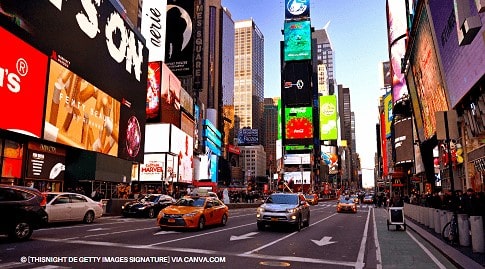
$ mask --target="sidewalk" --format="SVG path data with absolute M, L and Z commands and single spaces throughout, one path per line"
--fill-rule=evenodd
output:
M 426 240 L 427 243 L 435 248 L 429 248 L 432 255 L 432 251 L 439 252 L 448 259 L 446 260 L 433 261 L 426 252 L 417 246 L 417 244 L 408 233 L 401 231 L 395 231 L 395 225 L 391 225 L 389 232 L 387 226 L 388 211 L 384 208 L 374 208 L 378 237 L 381 251 L 382 261 L 382 268 L 431 268 L 430 264 L 441 264 L 446 268 L 481 269 L 485 268 L 485 254 L 481 253 L 473 253 L 471 247 L 467 248 L 463 247 L 453 247 L 442 240 L 438 234 L 406 217 L 406 228 L 410 230 Z M 433 255 L 437 257 L 441 255 Z

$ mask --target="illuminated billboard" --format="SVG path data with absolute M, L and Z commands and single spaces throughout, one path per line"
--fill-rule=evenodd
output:
M 161 78 L 160 74 L 161 70 L 161 62 L 151 62 L 148 64 L 147 87 L 146 112 L 147 121 L 150 121 L 150 119 L 155 119 L 155 122 L 160 122 L 160 111 L 161 107 L 160 105 L 161 95 L 160 90 L 161 82 Z
M 238 145 L 258 145 L 259 143 L 259 130 L 257 129 L 253 129 L 243 128 L 245 129 L 240 129 L 238 132 L 238 137 L 237 135 L 238 141 Z
M 426 8 L 423 8 L 417 19 L 416 37 L 411 46 L 410 67 L 408 72 L 412 72 L 416 89 L 417 95 L 421 105 L 421 109 L 424 131 L 424 138 L 428 139 L 432 137 L 436 130 L 436 121 L 434 116 L 436 111 L 446 111 L 449 109 L 439 64 L 434 44 L 433 36 Z
M 391 135 L 391 128 L 393 117 L 393 101 L 391 93 L 389 91 L 384 97 L 383 104 L 384 102 L 384 109 L 385 123 L 384 121 L 385 127 L 385 137 L 390 139 Z
M 1 27 L 0 28 L 0 70 L 0 116 L 0 128 L 21 133 L 40 138 L 42 130 L 43 113 L 45 93 L 45 85 L 46 79 L 48 58 L 40 52 Z
M 313 138 L 313 112 L 312 107 L 299 107 L 297 108 L 285 108 L 285 137 L 287 140 L 296 139 L 304 139 Z
M 285 19 L 296 19 L 305 18 L 310 16 L 310 0 L 285 0 Z
M 411 117 L 398 120 L 394 124 L 394 128 L 395 132 L 394 139 L 393 143 L 395 152 L 395 165 L 406 163 L 412 163 L 414 160 L 414 148 L 413 129 L 413 125 L 412 118 Z
M 338 172 L 338 157 L 337 148 L 336 146 L 332 146 L 322 145 L 321 148 L 321 158 L 324 163 L 329 167 L 329 174 L 337 174 Z
M 338 136 L 337 120 L 338 116 L 337 109 L 337 100 L 336 95 L 328 95 L 319 97 L 320 115 L 320 140 L 337 140 Z
M 181 121 L 181 114 L 180 109 L 181 105 L 180 100 L 180 93 L 182 88 L 180 80 L 174 74 L 168 67 L 165 63 L 162 63 L 161 84 L 161 105 L 162 109 L 161 118 L 161 122 L 174 124 L 175 126 L 180 127 Z
M 20 23 L 16 25 L 8 24 L 9 28 L 22 28 L 30 40 L 34 40 L 38 48 L 52 59 L 120 103 L 119 122 L 119 143 L 117 156 L 130 161 L 143 162 L 144 130 L 146 118 L 146 98 L 148 63 L 148 50 L 145 45 L 145 40 L 139 31 L 125 19 L 126 13 L 111 1 L 44 1 L 32 0 L 16 1 L 0 0 L 1 9 L 0 16 L 15 17 Z
M 312 74 L 311 65 L 307 62 L 289 62 L 284 65 L 282 76 L 282 81 L 283 83 L 281 91 L 282 95 L 282 102 L 284 106 L 310 106 L 312 103 L 312 97 L 311 78 Z
M 302 21 L 285 21 L 284 26 L 284 62 L 290 61 L 307 60 L 311 60 L 311 25 L 309 20 Z
M 455 107 L 475 84 L 476 84 L 485 73 L 485 38 L 485 27 L 482 26 L 477 35 L 483 38 L 476 38 L 469 44 L 465 46 L 460 46 L 455 19 L 454 6 L 454 1 L 449 0 L 447 1 L 434 0 L 428 1 L 433 25 L 438 37 L 437 42 L 439 49 L 442 66 L 448 92 L 451 107 Z M 485 12 L 477 13 L 483 23 L 485 21 Z M 476 53 L 481 51 L 483 53 Z

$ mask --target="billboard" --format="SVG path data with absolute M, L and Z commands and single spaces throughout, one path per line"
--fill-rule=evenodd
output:
M 285 0 L 285 19 L 290 20 L 295 19 L 306 18 L 310 16 L 310 0 Z
M 337 147 L 335 146 L 322 145 L 321 148 L 321 158 L 325 164 L 329 167 L 329 174 L 337 174 L 338 172 L 338 158 Z
M 453 109 L 467 93 L 480 79 L 485 73 L 485 53 L 476 53 L 485 51 L 485 40 L 483 37 L 485 34 L 485 27 L 481 27 L 479 31 L 478 36 L 483 38 L 476 38 L 469 44 L 465 46 L 460 46 L 455 17 L 453 0 L 432 0 L 428 2 L 433 24 L 437 37 L 437 45 L 442 64 L 442 68 L 447 87 L 450 104 Z M 477 13 L 483 23 L 485 21 L 485 13 Z
M 120 107 L 120 103 L 112 97 L 83 78 L 55 61 L 51 60 L 49 75 L 45 116 L 45 124 L 43 138 L 50 141 L 64 144 L 69 146 L 87 150 L 99 152 L 117 157 L 119 144 Z
M 165 41 L 166 30 L 167 0 L 145 0 L 141 1 L 138 1 L 142 3 L 141 20 L 141 25 L 140 30 L 142 34 L 146 39 L 146 45 L 149 50 L 149 61 L 153 62 L 157 61 L 160 62 L 165 60 Z
M 121 103 L 119 138 L 120 144 L 117 156 L 128 160 L 143 162 L 144 128 L 146 117 L 146 87 L 148 67 L 148 50 L 145 45 L 145 40 L 139 32 L 123 19 L 122 10 L 118 10 L 112 1 L 42 1 L 34 0 L 16 1 L 0 0 L 1 9 L 0 16 L 9 17 L 13 16 L 20 22 L 17 26 L 9 25 L 9 27 L 21 27 L 40 50 L 51 58 L 113 98 Z
M 416 37 L 410 48 L 410 67 L 408 72 L 412 72 L 413 79 L 420 104 L 423 122 L 424 135 L 424 139 L 429 139 L 434 135 L 436 128 L 436 121 L 434 115 L 436 111 L 448 111 L 448 104 L 443 81 L 435 48 L 432 31 L 426 8 L 423 8 L 417 19 Z
M 319 96 L 319 103 L 320 107 L 319 111 L 320 115 L 320 140 L 338 140 L 337 116 L 338 118 L 337 107 L 337 100 L 336 95 L 327 95 L 325 96 Z
M 391 136 L 391 127 L 393 119 L 393 98 L 391 92 L 388 92 L 384 97 L 384 101 L 383 99 L 385 122 L 384 121 L 385 127 L 385 138 L 390 138 Z
M 301 21 L 284 21 L 284 62 L 292 61 L 307 60 L 311 60 L 311 25 L 309 20 L 305 20 Z
M 180 80 L 174 74 L 165 63 L 162 63 L 161 86 L 161 108 L 162 106 L 161 122 L 174 124 L 175 126 L 180 127 L 181 121 L 181 114 L 180 109 L 181 105 L 180 100 L 180 93 L 182 88 Z
M 65 162 L 65 157 L 66 153 L 64 149 L 55 146 L 42 144 L 35 142 L 29 142 L 28 147 L 27 164 L 27 171 L 26 178 L 39 179 L 64 180 Z
M 238 145 L 258 145 L 259 143 L 259 130 L 257 129 L 240 129 L 238 132 L 238 137 L 237 135 L 238 141 Z
M 283 71 L 282 78 L 283 83 L 281 91 L 282 93 L 282 102 L 284 106 L 310 106 L 312 103 L 312 94 L 311 81 L 312 71 L 309 62 L 290 62 L 285 64 Z
M 393 144 L 394 144 L 395 156 L 395 165 L 406 163 L 412 163 L 414 160 L 414 152 L 413 125 L 411 116 L 410 118 L 406 118 L 398 120 L 394 123 L 394 128 L 395 132 Z
M 309 153 L 305 153 L 307 154 L 286 154 L 284 157 L 284 164 L 290 164 L 294 165 L 299 164 L 297 165 L 304 164 L 311 164 L 311 158 Z
M 165 165 L 166 163 L 165 159 L 167 154 L 145 154 L 144 159 L 144 163 L 140 165 L 140 181 L 160 181 L 166 177 L 165 175 L 166 169 Z
M 29 45 L 6 30 L 0 27 L 0 69 L 0 116 L 0 128 L 21 133 L 40 138 L 41 137 L 44 105 L 46 79 L 48 58 L 39 51 Z
M 291 180 L 294 184 L 298 185 L 299 184 L 310 184 L 311 180 L 311 172 L 309 171 L 305 171 L 301 172 L 285 172 L 284 174 L 284 178 L 285 182 L 289 183 Z M 303 182 L 302 180 L 303 178 Z
M 194 23 L 193 25 L 194 9 L 194 1 L 185 1 L 167 0 L 166 19 L 166 27 L 170 30 L 166 31 L 165 56 L 165 62 L 170 69 L 178 76 L 183 76 L 192 75 L 193 40 L 192 36 Z
M 390 51 L 392 84 L 393 100 L 394 103 L 399 102 L 403 97 L 403 96 L 408 94 L 406 82 L 404 74 L 401 70 L 401 59 L 403 59 L 406 52 L 407 26 L 407 14 L 405 1 L 399 0 L 387 0 L 387 16 L 388 38 Z
M 146 112 L 147 121 L 151 121 L 152 118 L 156 122 L 160 122 L 161 104 L 160 106 L 161 94 L 160 90 L 161 82 L 161 74 L 160 76 L 161 68 L 161 62 L 151 62 L 148 64 L 147 87 Z
M 178 156 L 178 182 L 192 183 L 193 175 L 193 137 L 188 135 L 178 128 L 172 125 L 171 127 L 170 142 L 170 152 Z
M 313 112 L 312 107 L 299 107 L 297 108 L 285 108 L 285 137 L 287 140 L 296 139 L 309 139 L 313 138 Z

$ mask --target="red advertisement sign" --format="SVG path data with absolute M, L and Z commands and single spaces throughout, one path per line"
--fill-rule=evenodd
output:
M 30 135 L 36 137 L 40 137 L 41 135 L 45 90 L 47 66 L 47 57 L 23 41 L 4 29 L 0 27 L 0 69 L 0 116 L 0 128 Z

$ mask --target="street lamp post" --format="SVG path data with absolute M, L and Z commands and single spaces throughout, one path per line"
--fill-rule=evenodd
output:
M 303 156 L 300 156 L 301 162 L 300 166 L 301 174 L 301 190 L 303 193 L 303 175 L 304 177 L 303 173 L 304 175 L 303 171 L 304 173 L 303 162 Z

